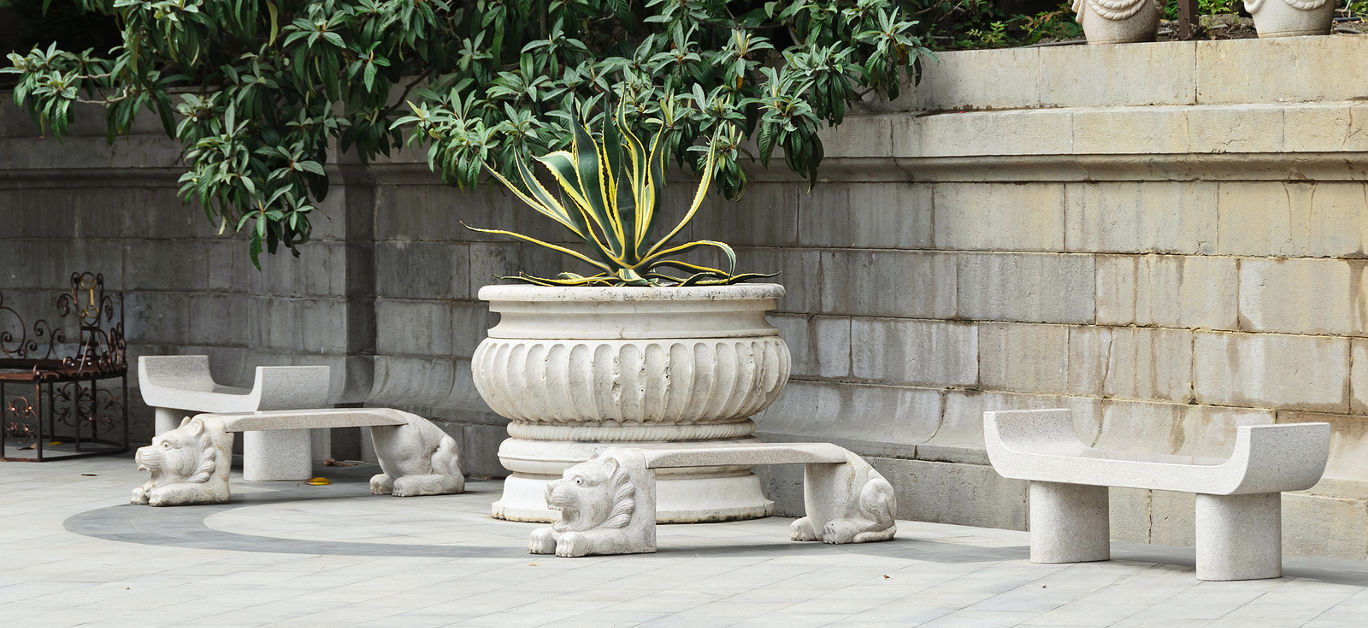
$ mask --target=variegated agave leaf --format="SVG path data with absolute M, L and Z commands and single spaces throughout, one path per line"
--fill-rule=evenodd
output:
M 587 254 L 512 231 L 469 227 L 476 231 L 512 237 L 568 255 L 602 272 L 588 276 L 565 272 L 553 279 L 521 274 L 504 279 L 554 286 L 587 285 L 721 285 L 772 275 L 735 273 L 735 252 L 723 242 L 701 239 L 671 246 L 670 241 L 682 231 L 701 207 L 711 180 L 715 154 L 712 146 L 707 151 L 702 176 L 688 210 L 664 237 L 653 240 L 651 236 L 657 225 L 657 207 L 665 181 L 664 127 L 652 137 L 649 146 L 633 133 L 625 118 L 625 109 L 620 106 L 615 116 L 606 116 L 599 139 L 585 125 L 576 125 L 570 150 L 553 152 L 537 158 L 560 187 L 559 198 L 551 194 L 522 160 L 515 160 L 516 182 L 486 166 L 493 176 L 526 204 L 562 226 L 587 245 Z M 718 250 L 726 260 L 725 270 L 677 260 L 680 255 L 706 248 Z M 668 268 L 689 273 L 681 278 L 659 271 Z

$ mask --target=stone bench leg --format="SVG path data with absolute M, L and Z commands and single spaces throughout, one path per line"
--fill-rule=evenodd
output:
M 1029 485 L 1029 510 L 1030 560 L 1034 563 L 1064 563 L 1102 561 L 1110 559 L 1109 534 L 1108 487 L 1031 481 Z
M 1281 576 L 1281 493 L 1259 493 L 1223 496 L 1204 494 L 1196 494 L 1195 522 L 1196 576 L 1199 580 L 1221 581 L 1277 578 Z
M 791 525 L 791 539 L 797 541 L 821 541 L 832 544 L 857 543 L 891 540 L 895 534 L 896 498 L 892 486 L 864 460 L 850 452 L 846 464 L 817 463 L 805 465 L 804 489 L 805 515 Z
M 554 554 L 565 557 L 656 552 L 656 471 L 647 468 L 644 456 L 640 450 L 610 448 L 597 456 L 567 469 L 562 478 L 547 485 L 546 504 L 562 514 L 554 525 L 534 529 L 528 548 L 532 554 Z
M 198 413 L 195 413 L 177 409 L 154 407 L 155 423 L 155 430 L 154 435 L 160 435 L 179 427 L 183 419 Z
M 311 438 L 309 429 L 293 430 L 249 431 L 243 433 L 243 476 L 245 481 L 294 481 L 307 480 L 312 476 Z

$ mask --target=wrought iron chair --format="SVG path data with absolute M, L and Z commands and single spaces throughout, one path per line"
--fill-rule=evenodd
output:
M 69 292 L 60 295 L 55 303 L 58 316 L 54 323 L 41 319 L 28 327 L 20 313 L 5 303 L 5 296 L 0 292 L 0 460 L 41 462 L 47 460 L 121 453 L 129 450 L 126 350 L 122 293 L 106 294 L 102 274 L 72 273 Z M 75 343 L 68 343 L 67 336 L 75 331 Z

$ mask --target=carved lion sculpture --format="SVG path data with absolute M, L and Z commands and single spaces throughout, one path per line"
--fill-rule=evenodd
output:
M 806 516 L 795 521 L 791 527 L 791 539 L 797 541 L 820 541 L 833 544 L 858 543 L 891 540 L 896 532 L 895 520 L 896 500 L 893 488 L 887 480 L 860 457 L 847 451 L 847 464 L 810 464 L 806 466 L 804 483 Z
M 391 494 L 398 497 L 463 493 L 465 481 L 459 463 L 459 450 L 455 440 L 426 419 L 409 413 L 393 411 L 403 415 L 408 424 L 396 426 L 374 426 L 370 428 L 375 450 L 382 472 L 372 477 L 370 487 L 372 494 Z
M 226 431 L 221 420 L 213 417 L 186 417 L 178 427 L 153 438 L 151 445 L 139 448 L 134 456 L 138 469 L 150 472 L 150 481 L 132 490 L 131 503 L 158 506 L 229 502 L 228 484 L 233 436 Z
M 645 553 L 655 551 L 653 483 L 632 476 L 636 473 L 646 473 L 643 460 L 622 460 L 630 455 L 641 459 L 640 453 L 618 450 L 610 450 L 564 471 L 562 479 L 550 483 L 546 490 L 547 507 L 561 512 L 561 519 L 553 525 L 537 529 L 532 534 L 529 548 L 531 553 L 573 557 L 595 554 Z

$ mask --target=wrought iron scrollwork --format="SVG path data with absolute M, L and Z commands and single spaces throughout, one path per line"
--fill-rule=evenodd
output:
M 7 373 L 0 381 L 0 450 L 18 444 L 37 451 L 33 458 L 13 458 L 7 450 L 4 454 L 6 460 L 44 460 L 44 445 L 46 440 L 73 441 L 77 455 L 120 452 L 128 449 L 126 358 L 122 294 L 106 294 L 103 275 L 78 271 L 70 276 L 70 288 L 56 299 L 57 318 L 52 322 L 40 319 L 30 327 L 0 293 L 0 371 Z M 74 347 L 66 341 L 69 333 L 76 332 Z M 7 386 L 22 385 L 20 395 Z
M 3 293 L 0 293 L 0 353 L 6 358 L 24 360 L 40 360 L 51 359 L 57 354 L 58 346 L 66 342 L 64 331 L 61 327 L 54 328 L 48 321 L 39 319 L 31 328 L 25 325 L 23 317 L 15 310 L 6 304 Z

